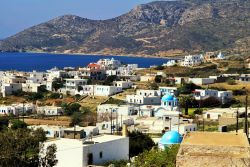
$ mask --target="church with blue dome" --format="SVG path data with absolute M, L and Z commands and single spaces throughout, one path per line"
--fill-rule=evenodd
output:
M 178 98 L 174 97 L 176 96 L 169 94 L 167 94 L 163 96 L 161 100 L 161 106 L 155 110 L 155 114 L 153 114 L 157 117 L 163 117 L 164 115 L 174 113 L 179 114 L 178 99 Z
M 158 147 L 161 149 L 165 149 L 165 147 L 168 147 L 175 144 L 179 144 L 181 143 L 183 138 L 181 134 L 176 131 L 167 131 L 169 132 L 165 132 L 165 133 L 160 140 L 158 144 Z

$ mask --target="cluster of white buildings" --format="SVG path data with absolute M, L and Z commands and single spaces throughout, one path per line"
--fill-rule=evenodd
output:
M 228 102 L 232 99 L 233 95 L 232 91 L 221 91 L 210 89 L 196 89 L 193 93 L 195 99 L 198 100 L 203 100 L 209 97 L 213 97 L 217 99 L 224 104 L 224 103 Z
M 210 62 L 214 60 L 221 60 L 225 59 L 224 55 L 220 52 L 217 54 L 214 52 L 206 52 L 203 56 L 203 54 L 192 55 L 188 55 L 183 58 L 184 59 L 179 60 L 175 60 L 173 59 L 168 61 L 167 63 L 163 64 L 163 66 L 167 66 L 168 67 L 178 65 L 186 67 L 193 67 L 198 66 L 205 62 Z
M 64 111 L 61 107 L 53 106 L 38 106 L 31 103 L 13 103 L 15 104 L 5 105 L 0 105 L 0 116 L 3 115 L 13 115 L 11 114 L 18 116 L 24 114 L 35 114 L 51 116 L 61 115 L 65 112 Z
M 12 71 L 0 72 L 0 92 L 4 98 L 5 97 L 19 91 L 28 92 L 32 92 L 36 93 L 39 92 L 39 87 L 44 86 L 48 91 L 52 91 L 64 94 L 77 95 L 75 94 L 85 95 L 104 96 L 108 96 L 113 95 L 120 92 L 124 89 L 131 88 L 133 83 L 129 79 L 135 79 L 138 77 L 132 73 L 138 68 L 138 64 L 132 64 L 122 65 L 120 61 L 112 58 L 110 59 L 101 59 L 96 63 L 91 63 L 87 65 L 87 67 L 77 69 L 72 67 L 65 68 L 61 70 L 55 67 L 45 72 L 22 72 Z M 88 79 L 102 80 L 111 75 L 113 75 L 126 78 L 126 81 L 116 81 L 113 85 L 109 86 L 99 85 L 88 85 Z M 63 87 L 56 91 L 53 87 L 53 82 L 60 80 L 64 83 Z

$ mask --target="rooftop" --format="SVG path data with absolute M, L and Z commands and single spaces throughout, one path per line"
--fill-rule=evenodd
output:
M 63 138 L 59 138 L 61 139 L 47 141 L 46 143 L 49 144 L 56 144 L 54 143 L 58 144 L 63 145 L 61 146 L 68 148 L 66 147 L 77 146 L 86 146 L 90 144 L 83 144 L 83 140 L 81 139 L 73 139 Z M 127 137 L 112 135 L 100 135 L 96 136 L 93 136 L 91 141 L 95 143 L 103 143 L 116 140 L 123 139 L 127 138 Z
M 245 134 L 243 133 L 239 133 L 238 135 L 231 133 L 213 132 L 192 132 L 190 133 L 189 133 L 185 136 L 183 142 L 182 140 L 182 145 L 200 145 L 219 146 L 244 147 L 249 147 L 249 143 Z

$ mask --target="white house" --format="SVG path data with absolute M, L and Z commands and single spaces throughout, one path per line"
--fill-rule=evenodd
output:
M 66 79 L 65 88 L 66 86 L 66 91 L 74 91 L 78 90 L 78 88 L 83 86 L 86 85 L 87 85 L 87 79 L 83 79 L 73 78 L 71 79 Z
M 147 75 L 140 76 L 140 81 L 143 82 L 154 81 L 155 80 L 155 76 L 157 75 L 153 74 L 145 74 Z
M 218 120 L 221 117 L 223 117 L 236 118 L 237 114 L 237 110 L 238 112 L 238 114 L 241 115 L 245 113 L 245 108 L 243 107 L 239 108 L 216 108 L 208 110 L 203 111 L 203 113 L 202 114 L 204 119 Z
M 60 138 L 64 136 L 64 127 L 58 126 L 41 125 L 31 125 L 33 126 L 28 126 L 29 129 L 33 129 L 34 130 L 41 128 L 44 130 L 47 138 Z
M 241 74 L 239 77 L 239 81 L 242 82 L 247 82 L 245 83 L 250 82 L 250 74 Z
M 2 84 L 1 91 L 3 97 L 5 97 L 9 95 L 12 95 L 13 93 L 13 92 L 22 90 L 22 84 L 20 83 L 9 83 L 5 84 L 6 83 Z
M 120 92 L 122 92 L 122 88 L 120 87 L 113 86 L 99 85 L 85 85 L 84 87 L 83 85 L 83 90 L 79 91 L 81 92 L 76 92 L 76 94 L 84 95 L 95 96 L 110 96 L 116 94 Z
M 87 140 L 67 139 L 63 138 L 56 140 L 49 141 L 45 142 L 45 148 L 52 144 L 56 144 L 57 148 L 56 156 L 58 160 L 58 162 L 56 166 L 61 167 L 86 167 L 89 165 L 103 165 L 105 162 L 113 160 L 129 160 L 129 138 L 127 137 L 107 135 L 102 135 L 100 136 L 92 137 L 91 139 Z
M 160 92 L 157 90 L 145 90 L 139 89 L 141 90 L 137 90 L 135 95 L 127 95 L 126 97 L 126 101 L 129 103 L 133 104 L 148 105 L 155 105 L 160 104 Z
M 42 85 L 39 83 L 23 83 L 22 86 L 22 91 L 25 92 L 32 92 L 37 93 L 39 89 L 39 87 Z
M 20 103 L 19 104 L 3 105 L 0 106 L 0 115 L 7 115 L 11 114 L 18 115 L 23 115 L 21 114 L 26 113 L 28 112 L 33 113 L 34 111 L 34 105 L 30 103 L 23 103 L 25 104 Z
M 189 77 L 188 82 L 193 83 L 197 85 L 206 85 L 215 83 L 215 78 L 190 78 Z
M 160 97 L 158 96 L 152 96 L 136 95 L 127 95 L 126 97 L 126 101 L 131 104 L 149 105 L 156 105 L 160 104 Z
M 33 83 L 37 83 L 42 84 L 44 77 L 44 73 L 42 72 L 38 72 L 34 71 L 29 74 L 30 76 L 26 79 Z
M 118 60 L 116 60 L 113 58 L 109 59 L 101 59 L 96 63 L 100 65 L 105 69 L 116 69 L 121 66 L 121 62 Z
M 182 63 L 181 62 L 181 66 L 189 67 L 198 66 L 201 64 L 202 64 L 203 60 L 203 55 L 188 55 L 187 57 L 186 55 Z
M 41 107 L 37 107 L 37 114 L 52 115 L 50 116 L 55 115 L 62 115 L 64 111 L 63 111 L 62 107 L 52 106 L 39 106 Z
M 97 108 L 97 113 L 100 114 L 110 113 L 111 111 L 115 112 L 114 115 L 117 113 L 119 116 L 123 115 L 121 116 L 126 116 L 133 115 L 137 114 L 138 110 L 138 108 L 134 106 L 130 105 L 125 105 L 109 104 L 101 104 L 103 105 L 98 105 Z
M 173 66 L 177 64 L 177 61 L 175 60 L 170 60 L 166 63 L 162 65 L 164 66 L 168 66 L 167 67 Z
M 181 124 L 172 126 L 171 129 L 172 130 L 179 132 L 181 135 L 185 135 L 189 132 L 197 131 L 198 130 L 197 128 L 197 124 L 193 123 L 189 123 L 187 124 L 183 123 Z
M 114 81 L 113 85 L 114 83 L 114 86 L 119 87 L 123 89 L 127 89 L 132 87 L 133 83 L 130 81 Z
M 193 93 L 195 99 L 198 100 L 203 100 L 209 97 L 214 97 L 221 101 L 223 104 L 230 100 L 231 98 L 232 100 L 233 93 L 232 95 L 232 91 L 221 91 L 209 89 L 195 89 L 195 91 Z
M 159 87 L 159 90 L 162 96 L 167 95 L 176 95 L 177 91 L 177 87 Z
M 220 52 L 217 56 L 217 59 L 221 60 L 225 59 L 224 55 Z

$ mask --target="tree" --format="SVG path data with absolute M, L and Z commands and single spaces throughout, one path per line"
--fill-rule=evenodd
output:
M 43 93 L 47 93 L 49 91 L 46 89 L 46 85 L 42 85 L 38 87 L 38 92 Z
M 74 112 L 71 117 L 71 121 L 70 126 L 73 126 L 78 125 L 82 122 L 83 118 L 83 114 L 80 112 Z
M 157 83 L 161 83 L 162 81 L 162 76 L 161 75 L 157 75 L 155 78 L 155 82 Z
M 154 69 L 159 70 L 163 70 L 164 68 L 164 66 L 160 66 L 162 65 L 158 66 Z
M 179 148 L 179 145 L 172 145 L 171 147 L 167 148 L 166 147 L 164 151 L 158 149 L 154 149 L 150 150 L 151 151 L 146 150 L 142 153 L 137 156 L 132 164 L 132 166 L 137 167 L 175 167 L 176 165 L 176 156 L 178 152 Z
M 103 84 L 106 85 L 111 85 L 116 79 L 117 81 L 117 76 L 115 75 L 111 75 L 113 76 L 108 76 L 105 80 Z
M 52 167 L 56 165 L 58 161 L 56 158 L 55 152 L 57 151 L 56 145 L 50 145 L 50 147 L 49 145 L 45 151 L 44 147 L 42 150 L 41 148 L 40 154 L 41 156 L 39 162 L 39 167 Z
M 50 147 L 46 148 L 45 149 L 41 143 L 45 141 L 44 140 L 45 133 L 43 131 L 39 130 L 40 131 L 35 131 L 27 129 L 18 129 L 14 130 L 12 129 L 11 129 L 3 131 L 0 135 L 0 154 L 1 152 L 0 161 L 0 166 L 17 167 L 17 166 L 24 167 L 32 167 L 36 166 L 43 167 L 45 166 L 40 162 L 44 162 L 44 159 L 47 159 L 45 167 L 51 167 L 55 165 L 57 161 L 56 160 L 55 154 L 56 150 L 56 146 L 54 145 Z M 45 157 L 44 157 L 39 153 L 44 150 L 46 150 L 45 153 L 46 151 Z M 39 133 L 41 133 L 37 136 L 35 136 Z
M 9 117 L 5 116 L 1 116 L 0 119 L 0 132 L 8 127 L 9 121 Z
M 61 88 L 63 87 L 63 81 L 58 79 L 57 80 L 52 82 L 52 88 L 56 91 Z
M 28 94 L 27 99 L 33 101 L 37 100 L 42 99 L 44 98 L 43 94 L 38 92 L 39 93 L 32 92 L 34 93 L 29 93 L 29 96 Z
M 61 96 L 61 94 L 57 93 L 51 93 L 49 97 L 49 98 L 54 99 L 59 99 Z
M 18 128 L 22 129 L 26 129 L 27 128 L 27 124 L 24 122 L 20 120 L 14 119 L 15 120 L 11 120 L 11 129 L 20 129 Z
M 194 91 L 196 89 L 201 89 L 201 87 L 196 85 L 193 83 L 187 83 L 183 85 L 179 88 L 178 87 L 178 92 L 182 94 L 189 94 L 193 92 L 191 91 Z
M 148 85 L 149 89 L 156 90 L 159 88 L 157 84 L 158 83 L 152 82 L 154 83 L 151 83 Z
M 227 84 L 230 85 L 235 85 L 236 83 L 237 82 L 233 79 L 231 78 L 227 80 Z
M 69 116 L 73 114 L 75 112 L 80 112 L 80 109 L 81 105 L 77 103 L 68 104 L 64 103 L 61 105 L 64 110 L 65 114 Z
M 134 131 L 130 133 L 129 134 L 129 156 L 132 157 L 133 157 L 139 154 L 140 153 L 141 153 L 145 150 L 150 150 L 155 144 L 153 140 L 152 141 L 151 137 L 138 131 Z

